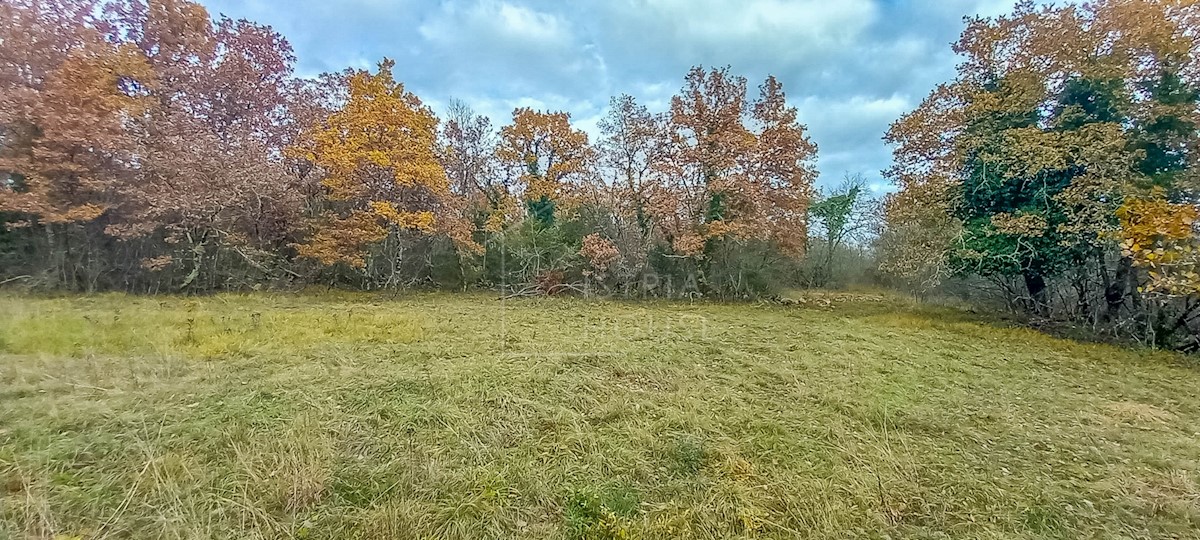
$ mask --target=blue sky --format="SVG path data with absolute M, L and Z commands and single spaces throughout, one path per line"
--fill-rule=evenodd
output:
M 439 112 L 450 99 L 461 99 L 502 126 L 515 106 L 569 111 L 576 123 L 593 134 L 611 96 L 629 93 L 654 110 L 665 110 L 690 65 L 729 66 L 756 86 L 768 74 L 777 75 L 820 148 L 818 166 L 823 186 L 836 185 L 845 173 L 862 173 L 879 191 L 888 188 L 879 175 L 891 157 L 881 138 L 891 121 L 917 105 L 936 83 L 953 78 L 955 59 L 949 45 L 960 34 L 963 15 L 1006 13 L 1014 1 L 1010 0 L 344 0 L 201 0 L 211 12 L 271 25 L 287 37 L 296 51 L 300 76 L 352 67 L 370 68 L 384 56 L 396 59 L 395 76 Z

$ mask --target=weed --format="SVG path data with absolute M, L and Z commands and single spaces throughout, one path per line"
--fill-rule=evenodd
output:
M 584 490 L 572 492 L 565 502 L 564 513 L 568 538 L 593 540 L 626 539 L 631 537 L 630 526 L 628 520 L 638 514 L 640 501 L 637 493 L 627 487 L 617 486 L 601 490 Z

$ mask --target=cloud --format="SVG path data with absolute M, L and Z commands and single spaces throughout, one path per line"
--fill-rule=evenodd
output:
M 730 10 L 730 2 L 715 0 L 667 0 L 651 2 L 602 2 L 614 20 L 660 30 L 643 36 L 665 35 L 671 42 L 681 46 L 677 50 L 698 50 L 712 52 L 721 49 L 741 54 L 766 52 L 763 47 L 773 47 L 790 55 L 824 50 L 849 44 L 876 18 L 876 5 L 867 0 L 844 0 L 833 2 L 825 0 L 745 0 Z
M 442 3 L 440 7 L 422 15 L 416 29 L 418 54 L 413 63 L 426 71 L 423 80 L 416 84 L 436 92 L 451 91 L 462 95 L 487 94 L 497 98 L 518 99 L 522 97 L 538 98 L 548 94 L 585 95 L 588 89 L 602 83 L 607 75 L 604 60 L 592 47 L 578 39 L 578 34 L 567 16 L 508 1 L 494 0 L 453 0 Z
M 528 45 L 532 47 L 557 47 L 566 45 L 571 39 L 568 22 L 554 15 L 502 1 L 484 0 L 463 6 L 464 2 L 449 2 L 442 4 L 442 9 L 417 27 L 418 33 L 427 40 L 434 43 L 453 46 L 466 45 L 476 48 L 499 42 L 510 46 L 514 44 Z
M 893 120 L 914 107 L 915 103 L 899 95 L 884 97 L 871 97 L 864 94 L 842 97 L 806 97 L 796 104 L 801 118 L 808 124 L 810 137 L 819 144 L 818 166 L 822 173 L 822 185 L 834 185 L 846 174 L 860 173 L 870 178 L 877 178 L 882 165 L 887 163 L 888 153 L 880 138 Z M 874 137 L 864 136 L 864 134 L 879 134 Z
M 611 96 L 628 92 L 652 110 L 665 111 L 689 66 L 729 66 L 756 86 L 767 74 L 777 75 L 820 148 L 819 163 L 823 185 L 836 185 L 844 172 L 863 173 L 872 184 L 884 185 L 879 172 L 889 165 L 890 152 L 881 139 L 891 121 L 916 106 L 937 83 L 953 78 L 956 59 L 949 46 L 961 30 L 963 15 L 996 15 L 1010 10 L 1014 0 L 947 0 L 935 3 L 904 0 L 492 0 L 354 0 L 339 2 L 316 0 L 200 0 L 214 11 L 270 24 L 290 39 L 296 48 L 301 75 L 373 64 L 385 55 L 397 59 L 396 77 L 437 108 L 453 99 L 461 99 L 503 126 L 515 106 L 570 111 L 574 122 L 592 133 Z

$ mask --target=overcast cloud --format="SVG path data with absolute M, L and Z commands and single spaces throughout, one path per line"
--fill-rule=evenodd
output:
M 300 76 L 352 67 L 368 68 L 386 56 L 396 59 L 396 78 L 438 110 L 451 99 L 463 100 L 501 126 L 516 106 L 569 111 L 577 124 L 593 133 L 610 97 L 627 92 L 654 110 L 665 110 L 689 66 L 729 66 L 756 86 L 768 74 L 777 75 L 819 147 L 820 185 L 836 185 L 845 173 L 862 173 L 878 190 L 887 188 L 879 174 L 891 157 L 881 138 L 891 121 L 917 105 L 936 83 L 952 78 L 955 58 L 949 46 L 961 30 L 963 15 L 995 15 L 1011 9 L 1013 0 L 371 0 L 201 0 L 213 13 L 269 24 L 285 35 L 296 50 Z

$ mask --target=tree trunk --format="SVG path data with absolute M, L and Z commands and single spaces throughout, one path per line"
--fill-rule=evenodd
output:
M 1121 308 L 1124 303 L 1128 287 L 1132 266 L 1131 258 L 1123 257 L 1119 260 L 1114 279 L 1109 283 L 1107 283 L 1104 293 L 1106 304 L 1105 320 L 1110 322 L 1117 319 Z
M 1031 271 L 1027 271 L 1023 273 L 1024 281 L 1032 303 L 1032 311 L 1039 315 L 1046 315 L 1048 311 L 1047 298 L 1047 285 L 1044 277 L 1039 273 Z

